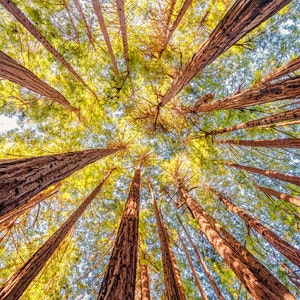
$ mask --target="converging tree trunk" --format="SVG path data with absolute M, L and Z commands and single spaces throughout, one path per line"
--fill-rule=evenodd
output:
M 150 181 L 149 182 L 149 189 L 151 194 L 154 210 L 158 230 L 161 249 L 164 278 L 167 295 L 168 300 L 185 300 L 186 298 L 184 292 L 179 270 L 176 261 L 175 256 L 171 247 L 166 227 L 164 223 L 163 217 L 161 213 L 158 208 L 156 201 Z
M 54 56 L 56 57 L 58 61 L 70 71 L 76 79 L 82 83 L 86 88 L 88 88 L 91 93 L 97 98 L 97 97 L 96 93 L 92 90 L 82 78 L 74 69 L 63 57 L 48 41 L 38 30 L 34 25 L 16 5 L 10 0 L 0 0 L 0 3 L 4 6 L 6 10 L 12 14 L 34 37 Z
M 10 279 L 4 284 L 0 290 L 0 299 L 11 300 L 16 300 L 21 296 L 28 286 L 37 275 L 44 266 L 48 260 L 54 253 L 83 213 L 88 205 L 91 203 L 98 194 L 107 178 L 108 178 L 113 170 L 111 170 L 100 183 L 93 191 L 75 211 L 62 225 L 47 241 Z
M 298 198 L 291 196 L 291 195 L 276 191 L 272 189 L 260 186 L 255 187 L 263 192 L 263 193 L 274 196 L 279 199 L 283 200 L 292 204 L 296 205 L 300 207 L 300 198 Z
M 124 212 L 121 220 L 113 250 L 107 267 L 103 279 L 97 300 L 112 299 L 118 300 L 129 299 L 134 299 L 135 293 L 135 285 L 137 261 L 138 241 L 138 228 L 139 218 L 141 169 L 143 161 L 143 156 L 141 156 L 137 165 L 131 185 Z
M 216 143 L 221 144 L 229 144 L 241 146 L 261 147 L 272 148 L 300 148 L 300 138 L 289 138 L 285 139 L 281 139 L 261 140 L 216 140 Z
M 102 11 L 101 4 L 98 0 L 92 0 L 92 2 L 93 8 L 96 14 L 99 25 L 104 38 L 104 40 L 108 49 L 109 54 L 111 58 L 113 64 L 113 68 L 116 76 L 118 76 L 119 73 L 117 63 L 112 47 L 110 40 L 105 22 Z
M 161 100 L 160 104 L 162 106 L 169 102 L 184 87 L 202 70 L 249 32 L 273 15 L 286 5 L 292 1 L 290 0 L 258 1 L 245 0 L 236 1 L 204 43 L 200 47 L 175 78 Z
M 192 247 L 198 259 L 198 260 L 202 267 L 206 275 L 209 280 L 212 287 L 218 299 L 219 300 L 225 300 L 215 281 L 210 272 L 199 252 L 190 235 L 185 227 L 182 222 L 180 218 L 177 216 L 178 219 Z
M 252 228 L 262 235 L 266 241 L 267 241 L 275 248 L 284 256 L 289 259 L 292 263 L 299 267 L 300 267 L 300 251 L 296 248 L 281 238 L 275 233 L 260 222 L 258 220 L 251 216 L 242 209 L 234 205 L 229 199 L 219 192 L 209 186 L 209 190 L 213 192 L 219 199 L 228 209 L 236 214 L 245 221 L 246 225 Z
M 231 167 L 233 167 L 253 173 L 266 176 L 273 179 L 276 179 L 294 184 L 300 186 L 300 177 L 299 177 L 292 175 L 281 173 L 274 171 L 269 170 L 265 170 L 253 167 L 236 164 L 227 162 L 224 164 Z
M 255 299 L 263 299 L 267 300 L 271 299 L 275 300 L 288 299 L 295 299 L 285 286 L 280 283 L 248 250 L 224 229 L 220 230 L 222 227 L 211 217 L 207 214 L 199 204 L 190 196 L 185 188 L 179 183 L 179 188 L 184 202 L 188 207 L 197 221 L 202 231 L 217 252 L 222 256 L 225 261 L 243 283 L 247 289 Z
M 78 108 L 73 107 L 65 97 L 56 90 L 43 81 L 39 78 L 33 73 L 29 70 L 21 65 L 16 61 L 4 53 L 0 51 L 0 77 L 8 80 L 18 84 L 28 89 L 59 103 L 62 106 L 69 112 L 74 112 L 78 111 Z
M 1 194 L 0 205 L 0 216 L 3 216 L 25 204 L 33 197 L 48 187 L 59 182 L 73 173 L 94 162 L 111 154 L 115 153 L 123 147 L 110 147 L 112 148 L 94 149 L 47 156 L 18 159 L 7 162 L 0 162 L 0 190 Z
M 71 23 L 73 29 L 76 37 L 77 42 L 80 46 L 80 41 L 77 29 L 74 23 L 70 9 L 68 3 L 67 4 L 66 0 L 63 0 L 63 3 L 64 7 L 66 10 Z
M 185 254 L 189 265 L 193 275 L 195 281 L 197 285 L 199 291 L 202 298 L 200 299 L 208 300 L 208 299 L 205 292 L 199 279 L 196 271 L 189 253 L 188 252 L 187 248 L 182 239 L 180 235 L 178 233 L 178 236 Z
M 136 297 L 136 300 L 149 300 L 151 299 L 150 294 L 150 283 L 149 279 L 148 268 L 146 264 L 144 262 L 145 256 L 143 252 L 140 252 L 140 256 L 138 268 L 138 280 L 139 284 L 137 286 L 139 290 L 138 293 L 138 297 Z

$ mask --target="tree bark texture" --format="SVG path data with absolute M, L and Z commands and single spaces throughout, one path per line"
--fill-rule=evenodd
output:
M 233 5 L 208 38 L 200 47 L 197 51 L 174 79 L 161 101 L 161 107 L 167 103 L 201 71 L 213 61 L 249 32 L 258 26 L 292 1 L 290 0 L 270 0 L 264 1 L 242 0 L 238 0 Z
M 296 108 L 276 114 L 251 121 L 235 125 L 221 129 L 217 130 L 213 130 L 208 134 L 213 135 L 225 133 L 239 130 L 252 128 L 257 126 L 261 126 L 270 124 L 274 124 L 280 122 L 300 119 L 300 108 Z
M 62 225 L 47 241 L 10 279 L 4 284 L 0 290 L 0 299 L 11 300 L 15 300 L 19 298 L 46 263 L 48 260 L 54 253 L 65 238 L 72 228 L 76 223 L 79 218 L 84 212 L 86 208 L 94 199 L 97 196 L 106 180 L 110 175 L 112 171 L 110 171 L 100 183 L 67 220 Z
M 141 263 L 139 266 L 140 278 L 140 295 L 139 299 L 142 300 L 149 300 L 151 299 L 150 294 L 150 285 L 149 280 L 148 269 L 147 265 Z
M 274 196 L 279 199 L 283 200 L 292 204 L 296 205 L 300 207 L 300 198 L 298 198 L 291 196 L 291 195 L 276 191 L 272 189 L 260 186 L 257 186 L 257 188 L 263 192 L 263 193 Z
M 227 162 L 227 163 L 224 164 L 231 167 L 233 167 L 253 173 L 266 176 L 270 178 L 276 179 L 294 184 L 300 186 L 300 177 L 299 177 L 292 175 L 281 173 L 274 171 L 261 169 L 253 167 L 236 164 Z
M 222 227 L 211 217 L 210 217 L 196 201 L 190 197 L 188 193 L 183 187 L 179 187 L 184 201 L 196 219 L 202 231 L 217 252 L 222 256 L 225 261 L 243 283 L 247 289 L 252 295 L 254 299 L 276 300 L 289 299 L 295 299 L 293 295 L 288 291 L 286 287 L 279 282 L 250 252 L 225 230 L 219 231 Z
M 130 299 L 134 299 L 135 293 L 135 285 L 137 261 L 138 239 L 139 208 L 140 204 L 140 188 L 141 174 L 142 158 L 140 158 L 138 165 L 135 171 L 125 209 L 121 221 L 112 253 L 103 279 L 97 300 L 108 300 L 113 299 L 117 300 Z
M 99 0 L 92 0 L 92 2 L 93 8 L 97 17 L 98 22 L 106 44 L 109 53 L 112 61 L 115 74 L 117 77 L 119 74 L 119 72 L 116 59 L 114 54 L 110 40 L 105 22 L 104 17 L 102 12 L 101 3 L 99 3 Z
M 168 300 L 185 300 L 186 298 L 184 292 L 179 270 L 176 261 L 175 256 L 171 247 L 170 242 L 165 224 L 161 213 L 158 208 L 152 188 L 150 181 L 149 183 L 149 187 L 153 203 L 154 211 L 158 230 L 161 249 L 164 277 L 165 284 L 167 295 Z
M 285 139 L 281 139 L 261 140 L 217 140 L 216 143 L 221 144 L 229 144 L 241 146 L 261 147 L 272 148 L 300 148 L 300 138 L 289 138 Z
M 179 217 L 178 218 L 178 219 L 192 247 L 198 259 L 198 260 L 202 267 L 206 275 L 209 280 L 212 287 L 218 299 L 219 300 L 225 300 L 223 296 L 209 270 L 199 252 L 190 235 L 185 227 Z
M 38 30 L 34 25 L 16 5 L 10 0 L 0 0 L 0 3 L 4 6 L 6 10 L 12 14 L 34 37 L 64 66 L 72 73 L 75 78 L 88 88 L 91 93 L 97 98 L 97 96 L 94 91 L 90 88 L 82 78 L 74 69 L 63 57 L 48 41 Z
M 120 148 L 116 147 L 112 148 L 94 149 L 47 156 L 19 159 L 7 162 L 0 162 L 0 189 L 1 193 L 0 206 L 0 216 L 3 216 L 25 204 L 33 197 L 48 187 L 59 182 L 71 174 L 96 161 L 118 151 Z
M 72 106 L 66 98 L 56 90 L 43 81 L 39 78 L 33 73 L 29 70 L 21 65 L 16 61 L 4 53 L 0 51 L 0 77 L 8 80 L 18 84 L 47 98 L 57 102 L 67 110 L 71 112 L 78 110 Z
M 240 208 L 234 205 L 229 199 L 219 192 L 212 188 L 209 188 L 229 210 L 237 214 L 240 218 L 244 220 L 247 225 L 255 230 L 264 237 L 265 240 L 267 241 L 275 248 L 284 256 L 289 259 L 292 263 L 299 267 L 300 267 L 300 250 L 299 250 L 281 238 L 279 236 L 256 219 L 248 214 L 247 212 Z

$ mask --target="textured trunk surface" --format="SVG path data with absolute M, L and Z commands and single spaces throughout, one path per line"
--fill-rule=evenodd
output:
M 26 88 L 50 99 L 57 102 L 70 112 L 78 110 L 71 105 L 65 97 L 56 90 L 40 79 L 36 75 L 26 68 L 21 65 L 16 61 L 4 53 L 0 51 L 0 77 L 8 80 L 18 84 Z
M 201 71 L 214 60 L 228 49 L 249 32 L 258 26 L 264 21 L 273 15 L 290 2 L 292 0 L 268 0 L 264 1 L 242 0 L 237 0 L 207 39 L 192 57 L 173 81 L 161 101 L 161 105 L 164 105 L 168 102 Z
M 95 149 L 47 156 L 19 159 L 7 162 L 0 162 L 0 189 L 1 193 L 0 206 L 0 216 L 3 216 L 25 204 L 33 197 L 48 187 L 59 182 L 76 171 L 81 169 L 89 164 L 118 151 L 120 148 L 106 148 L 102 149 Z
M 10 0 L 0 0 L 0 3 L 4 6 L 6 10 L 12 14 L 34 37 L 53 55 L 57 58 L 57 60 L 69 70 L 77 80 L 79 80 L 83 85 L 87 87 L 92 94 L 97 98 L 97 96 L 95 93 L 85 82 L 74 69 L 63 57 L 48 41 L 38 30 L 34 25 L 16 5 Z
M 105 22 L 102 11 L 101 4 L 98 0 L 92 0 L 92 2 L 93 8 L 96 14 L 99 25 L 102 33 L 112 61 L 114 70 L 116 76 L 118 76 L 119 73 L 117 63 L 112 47 L 110 40 Z
M 231 167 L 239 168 L 239 169 L 258 174 L 266 176 L 270 178 L 281 180 L 287 182 L 300 186 L 300 177 L 299 177 L 292 175 L 281 173 L 274 171 L 269 170 L 265 170 L 253 167 L 247 166 L 231 163 L 224 163 L 227 165 Z
M 19 298 L 46 263 L 48 260 L 58 248 L 61 243 L 65 238 L 87 207 L 99 193 L 106 179 L 108 178 L 112 171 L 110 171 L 106 176 L 94 190 L 75 211 L 62 225 L 48 240 L 12 277 L 4 284 L 0 290 L 0 299 L 11 300 L 15 300 Z
M 208 134 L 220 134 L 234 131 L 238 130 L 251 128 L 253 127 L 266 125 L 285 121 L 296 120 L 300 119 L 300 108 L 296 108 L 287 111 L 271 115 L 272 116 L 265 117 L 255 120 L 224 128 L 219 130 L 215 130 Z
M 175 256 L 171 247 L 169 239 L 168 234 L 162 215 L 159 210 L 153 193 L 151 184 L 149 182 L 149 187 L 152 198 L 154 209 L 155 216 L 158 229 L 159 237 L 161 248 L 164 277 L 164 278 L 167 295 L 168 300 L 185 300 L 186 298 L 184 292 L 179 270 L 176 261 Z
M 263 193 L 274 196 L 277 198 L 285 201 L 298 206 L 300 207 L 300 198 L 297 198 L 287 194 L 280 192 L 276 191 L 272 189 L 260 186 L 257 186 L 257 188 L 263 192 Z
M 276 148 L 300 148 L 300 138 L 289 138 L 285 139 L 281 139 L 261 140 L 217 140 L 216 142 L 219 144 L 229 144 L 245 146 L 259 147 Z
M 140 276 L 141 283 L 140 281 L 141 287 L 141 300 L 150 300 L 150 286 L 149 282 L 148 269 L 146 265 L 142 264 L 140 266 L 141 270 L 139 271 L 141 272 L 140 274 L 141 278 Z
M 196 282 L 197 286 L 202 298 L 200 299 L 208 300 L 208 299 L 204 290 L 198 277 L 197 273 L 195 269 L 191 258 L 189 253 L 188 252 L 187 248 L 184 243 L 179 234 L 178 235 L 178 236 L 182 245 L 184 251 L 187 259 L 194 278 Z
M 216 251 L 222 256 L 225 261 L 243 283 L 247 289 L 255 299 L 275 300 L 290 299 L 295 299 L 293 295 L 256 259 L 250 252 L 225 230 L 219 230 L 223 228 L 211 217 L 203 210 L 201 206 L 197 204 L 195 200 L 191 198 L 186 190 L 181 187 L 180 189 L 183 199 L 196 219 L 201 229 Z
M 254 86 L 254 87 L 232 96 L 227 97 L 222 99 L 198 106 L 197 109 L 192 109 L 193 111 L 200 112 L 208 112 L 213 110 L 230 109 L 241 108 L 249 106 L 262 104 L 264 103 L 300 97 L 300 76 L 298 76 L 293 78 L 289 78 L 281 81 L 262 86 Z
M 289 259 L 292 263 L 299 267 L 300 267 L 300 251 L 296 248 L 281 238 L 271 230 L 265 226 L 256 219 L 248 214 L 242 209 L 236 206 L 226 197 L 222 194 L 212 188 L 208 188 L 214 193 L 215 193 L 220 200 L 228 209 L 236 214 L 245 221 L 247 225 L 255 230 L 264 237 L 265 240 L 267 241 L 275 248 L 284 256 Z
M 114 299 L 115 300 L 134 299 L 135 293 L 135 285 L 137 261 L 138 239 L 139 208 L 140 204 L 140 183 L 142 159 L 140 159 L 133 178 L 126 205 L 118 231 L 117 236 L 111 256 L 102 282 L 99 294 L 97 299 L 106 300 Z
M 204 261 L 201 256 L 197 248 L 189 234 L 187 230 L 180 219 L 178 218 L 179 221 L 194 251 L 195 252 L 199 262 L 201 265 L 205 273 L 211 284 L 218 299 L 219 300 L 225 300 L 222 294 L 217 285 Z

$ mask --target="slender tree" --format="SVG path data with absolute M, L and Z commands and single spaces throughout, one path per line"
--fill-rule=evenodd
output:
M 200 253 L 197 248 L 192 239 L 186 228 L 179 217 L 177 216 L 178 219 L 192 247 L 198 259 L 198 260 L 202 267 L 206 275 L 209 280 L 212 287 L 218 299 L 219 300 L 225 300 L 215 281 L 210 272 L 208 268 L 205 263 L 204 259 L 201 257 Z
M 68 3 L 67 4 L 66 0 L 63 0 L 63 3 L 64 7 L 66 10 L 72 26 L 74 32 L 76 37 L 77 43 L 80 44 L 80 41 L 77 29 L 73 20 L 72 16 Z
M 288 0 L 260 1 L 245 0 L 237 0 L 207 39 L 194 54 L 180 72 L 178 73 L 163 97 L 162 98 L 160 104 L 162 106 L 169 102 L 184 87 L 200 72 L 208 65 L 228 49 L 249 32 L 258 26 L 277 12 L 286 5 L 292 1 Z
M 298 206 L 300 207 L 300 198 L 298 198 L 291 196 L 291 195 L 276 191 L 272 189 L 260 186 L 257 186 L 256 188 L 263 192 L 263 193 L 274 196 L 277 198 L 285 201 Z
M 139 282 L 137 286 L 138 292 L 138 294 L 136 298 L 138 300 L 149 300 L 151 299 L 150 294 L 150 284 L 148 270 L 148 266 L 144 263 L 145 257 L 145 253 L 142 251 L 140 251 L 139 261 L 138 266 L 138 282 Z
M 255 230 L 264 237 L 265 240 L 267 241 L 275 248 L 284 256 L 289 259 L 292 263 L 299 267 L 300 267 L 300 250 L 291 245 L 280 237 L 275 233 L 260 222 L 255 218 L 242 209 L 233 204 L 230 200 L 221 193 L 214 189 L 210 187 L 208 187 L 210 191 L 212 191 L 219 199 L 228 209 L 236 214 L 245 221 L 246 225 Z
M 266 176 L 273 179 L 276 179 L 294 184 L 300 186 L 300 177 L 295 176 L 293 175 L 281 173 L 274 171 L 269 170 L 265 170 L 253 167 L 241 165 L 233 163 L 226 162 L 225 165 L 232 167 L 233 167 L 253 173 Z
M 96 14 L 99 25 L 105 41 L 110 56 L 113 64 L 114 71 L 116 76 L 118 76 L 119 72 L 116 59 L 114 54 L 110 40 L 105 22 L 102 11 L 101 4 L 98 0 L 92 0 L 92 2 L 93 8 Z
M 79 81 L 97 98 L 97 97 L 96 93 L 92 90 L 82 78 L 75 70 L 64 58 L 48 41 L 39 31 L 34 25 L 18 7 L 10 0 L 0 0 L 0 3 L 4 6 L 6 10 L 12 14 L 34 37 L 54 56 L 55 56 L 57 60 L 71 72 L 75 78 Z
M 274 148 L 300 148 L 300 138 L 288 138 L 284 139 L 280 139 L 260 140 L 217 140 L 216 142 L 219 144 L 229 144 L 243 146 L 259 147 Z
M 184 300 L 186 299 L 183 288 L 182 282 L 180 276 L 179 270 L 177 266 L 175 256 L 171 247 L 166 227 L 164 223 L 163 217 L 161 213 L 158 208 L 150 180 L 149 182 L 149 189 L 151 194 L 154 210 L 157 225 L 158 229 L 160 243 L 162 255 L 163 270 L 164 274 L 164 278 L 167 294 L 167 298 L 170 300 L 176 299 L 180 300 Z
M 187 259 L 189 265 L 193 275 L 195 281 L 199 291 L 202 298 L 200 299 L 208 300 L 208 299 L 205 292 L 199 279 L 196 271 L 189 253 L 188 252 L 187 248 L 183 241 L 181 237 L 178 232 L 178 236 L 181 243 L 182 247 Z
M 28 286 L 37 275 L 44 266 L 48 260 L 54 253 L 70 231 L 80 217 L 84 212 L 87 206 L 93 201 L 100 191 L 103 185 L 106 180 L 110 175 L 113 170 L 111 170 L 87 198 L 83 202 L 62 225 L 47 241 L 10 279 L 4 284 L 0 290 L 0 299 L 10 300 L 16 300 L 21 296 Z
M 1 193 L 0 206 L 0 216 L 3 216 L 25 204 L 33 197 L 50 186 L 59 182 L 73 173 L 94 162 L 111 154 L 115 153 L 125 147 L 123 146 L 87 150 L 47 156 L 18 159 L 7 162 L 0 162 L 0 189 Z
M 80 110 L 72 106 L 66 98 L 56 90 L 40 79 L 36 75 L 26 68 L 21 65 L 16 61 L 4 53 L 0 51 L 0 77 L 9 80 L 50 99 L 57 102 L 69 112 L 76 112 Z
M 224 229 L 210 216 L 202 208 L 189 194 L 180 181 L 179 182 L 179 190 L 183 200 L 197 221 L 202 231 L 217 252 L 222 256 L 225 261 L 243 283 L 247 289 L 255 299 L 272 299 L 276 300 L 287 299 L 295 299 L 293 295 L 288 291 L 286 287 L 279 282 L 248 250 Z
M 131 185 L 124 212 L 121 220 L 113 250 L 107 267 L 103 279 L 97 300 L 112 299 L 120 300 L 127 299 L 134 299 L 135 293 L 135 285 L 137 261 L 138 241 L 138 228 L 139 218 L 141 169 L 144 157 L 141 156 L 137 165 Z

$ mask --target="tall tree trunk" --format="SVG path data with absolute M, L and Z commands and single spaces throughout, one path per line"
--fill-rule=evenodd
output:
M 166 36 L 168 36 L 170 28 L 170 24 L 171 20 L 174 10 L 177 0 L 170 0 L 169 9 L 168 7 L 168 12 L 166 20 L 164 27 L 165 28 L 165 32 Z
M 297 108 L 286 111 L 269 116 L 239 124 L 217 130 L 214 130 L 207 134 L 212 135 L 213 135 L 225 133 L 239 130 L 244 129 L 246 129 L 258 126 L 262 126 L 267 124 L 271 124 L 279 122 L 287 121 L 292 120 L 298 120 L 300 117 L 300 108 Z
M 193 276 L 195 280 L 199 291 L 201 295 L 201 299 L 205 300 L 209 300 L 208 299 L 204 290 L 198 277 L 197 273 L 195 269 L 191 258 L 189 253 L 188 252 L 187 248 L 184 243 L 182 239 L 178 233 L 178 235 L 179 239 L 183 248 L 185 254 L 189 265 L 192 272 Z
M 292 263 L 299 267 L 300 267 L 300 250 L 299 250 L 281 238 L 275 233 L 271 230 L 258 221 L 258 220 L 251 216 L 242 209 L 234 205 L 229 199 L 219 192 L 213 188 L 209 187 L 209 191 L 210 189 L 228 209 L 236 214 L 245 221 L 246 225 L 252 228 L 262 235 L 266 241 L 267 241 L 275 248 L 284 256 L 289 259 Z
M 34 37 L 54 56 L 56 57 L 58 61 L 68 69 L 78 81 L 79 81 L 93 94 L 96 99 L 98 97 L 97 96 L 95 92 L 90 88 L 82 78 L 74 69 L 63 57 L 48 41 L 38 30 L 34 25 L 16 5 L 10 0 L 0 0 L 0 3 L 4 6 L 6 10 L 12 14 Z
M 181 279 L 179 270 L 176 261 L 175 256 L 171 247 L 167 231 L 162 214 L 161 213 L 158 208 L 150 181 L 149 182 L 149 189 L 151 194 L 154 210 L 157 225 L 158 229 L 160 243 L 162 256 L 162 260 L 165 284 L 167 295 L 168 300 L 185 300 L 186 298 L 184 292 L 183 285 Z
M 147 265 L 143 262 L 145 258 L 145 256 L 143 252 L 142 253 L 140 252 L 139 260 L 138 273 L 138 280 L 139 282 L 137 286 L 139 290 L 138 292 L 139 294 L 137 298 L 136 296 L 136 300 L 149 300 L 151 299 L 150 294 L 150 284 L 149 280 L 148 269 Z
M 213 61 L 249 32 L 258 26 L 277 12 L 292 0 L 257 1 L 247 0 L 237 0 L 226 14 L 205 42 L 201 46 L 175 78 L 161 100 L 161 107 L 167 103 L 201 71 Z
M 112 47 L 110 40 L 105 22 L 102 11 L 101 4 L 98 0 L 92 0 L 92 2 L 93 8 L 96 14 L 99 25 L 102 33 L 111 58 L 113 64 L 113 68 L 116 76 L 120 75 L 119 74 L 117 63 Z
M 0 232 L 4 229 L 12 227 L 17 219 L 35 206 L 44 200 L 52 196 L 58 192 L 60 188 L 61 184 L 62 183 L 59 183 L 41 192 L 37 195 L 30 199 L 28 202 L 21 206 L 11 211 L 7 214 L 1 217 L 0 218 Z
M 10 279 L 4 284 L 0 290 L 0 298 L 7 300 L 15 300 L 19 298 L 46 263 L 58 248 L 61 243 L 65 238 L 75 224 L 86 208 L 94 199 L 97 196 L 106 180 L 110 175 L 113 170 L 111 170 L 100 183 L 93 191 L 62 225 L 47 241 Z
M 287 194 L 280 192 L 276 191 L 272 189 L 260 186 L 255 187 L 257 188 L 263 192 L 263 193 L 274 196 L 277 198 L 285 201 L 298 206 L 300 207 L 300 198 L 297 198 Z
M 192 0 L 185 0 L 183 4 L 181 9 L 178 14 L 171 29 L 167 31 L 167 35 L 164 41 L 164 43 L 161 50 L 160 49 L 159 58 L 165 50 L 174 33 L 181 21 L 185 14 L 192 2 Z
M 93 38 L 88 24 L 83 11 L 81 6 L 79 0 L 73 0 L 74 3 L 80 15 L 80 16 L 84 23 L 86 30 L 89 41 L 92 46 L 93 46 L 94 50 L 96 50 L 93 40 Z
M 127 34 L 126 21 L 124 5 L 124 0 L 116 0 L 117 10 L 119 21 L 121 32 L 123 45 L 124 51 L 125 59 L 127 66 L 127 70 L 129 73 L 129 60 L 128 45 Z
M 0 162 L 0 189 L 1 193 L 0 206 L 0 216 L 3 216 L 25 204 L 33 197 L 50 186 L 59 182 L 71 174 L 96 161 L 116 152 L 122 148 L 120 147 L 111 147 L 113 148 L 94 149 L 47 156 L 18 159 L 7 162 Z
M 218 300 L 225 300 L 215 281 L 210 272 L 204 261 L 201 256 L 197 248 L 189 234 L 187 230 L 183 224 L 180 218 L 178 216 L 178 219 L 194 251 L 198 259 L 198 260 L 202 267 L 214 290 Z
M 237 169 L 245 170 L 248 172 L 256 173 L 257 174 L 266 176 L 270 178 L 276 179 L 294 184 L 300 186 L 300 177 L 299 177 L 292 175 L 281 173 L 274 171 L 269 170 L 265 170 L 253 167 L 236 164 L 227 162 L 224 164 L 231 167 L 239 168 Z
M 242 108 L 249 106 L 262 104 L 264 103 L 300 97 L 300 76 L 295 76 L 297 77 L 285 79 L 281 81 L 262 86 L 255 86 L 240 93 L 218 100 L 199 106 L 198 105 L 196 109 L 192 108 L 192 111 L 201 112 L 207 112 L 215 110 L 230 109 Z
M 75 34 L 78 45 L 80 45 L 80 41 L 79 37 L 78 32 L 74 23 L 71 12 L 69 6 L 66 1 L 67 0 L 63 0 L 63 3 L 64 7 L 66 10 L 71 23 L 73 29 Z
M 139 218 L 140 196 L 141 167 L 142 165 L 143 157 L 141 156 L 137 165 L 131 185 L 124 212 L 120 224 L 113 250 L 103 279 L 97 300 L 112 299 L 118 300 L 129 299 L 134 299 L 135 293 L 135 285 L 137 261 L 138 239 L 138 228 Z
M 295 299 L 285 287 L 242 245 L 224 229 L 219 232 L 222 227 L 211 217 L 210 217 L 196 201 L 192 199 L 184 187 L 179 184 L 179 187 L 183 200 L 190 210 L 197 221 L 201 229 L 216 251 L 222 256 L 225 261 L 243 283 L 247 289 L 255 299 L 275 300 L 288 299 Z
M 80 109 L 73 107 L 65 97 L 56 90 L 40 79 L 36 75 L 26 68 L 21 65 L 16 61 L 4 53 L 0 51 L 0 77 L 11 81 L 39 94 L 59 103 L 62 106 L 69 112 L 75 112 Z
M 300 148 L 300 138 L 289 138 L 285 139 L 281 139 L 261 140 L 217 140 L 216 143 L 221 144 L 229 144 L 243 146 L 259 147 L 274 148 Z

